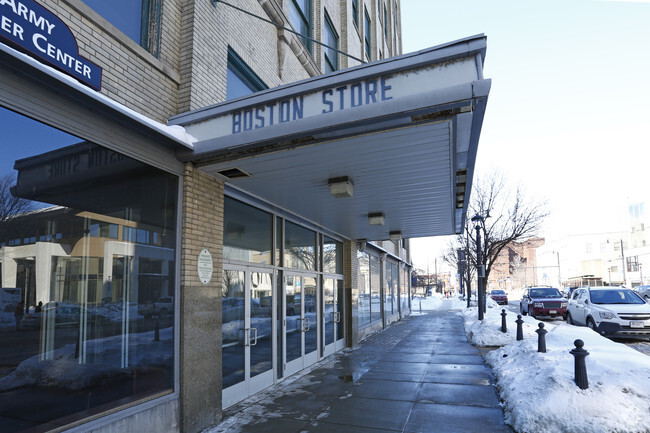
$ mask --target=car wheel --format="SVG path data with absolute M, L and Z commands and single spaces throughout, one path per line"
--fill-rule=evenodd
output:
M 587 318 L 587 327 L 588 327 L 594 331 L 597 332 L 597 329 L 595 323 L 592 318 Z
M 163 308 L 164 309 L 161 309 L 159 313 L 159 317 L 163 318 L 167 316 L 167 309 Z
M 508 301 L 505 301 L 505 305 L 508 305 Z
M 572 318 L 570 313 L 567 312 L 565 319 L 567 323 L 567 324 L 574 325 L 576 325 L 575 324 Z

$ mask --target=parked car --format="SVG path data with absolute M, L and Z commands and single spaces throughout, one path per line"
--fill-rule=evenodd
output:
M 494 289 L 496 290 L 491 290 L 490 294 L 490 298 L 492 298 L 497 304 L 501 304 L 508 305 L 508 298 L 506 292 L 503 290 L 498 290 Z
M 173 297 L 167 297 L 160 297 L 156 302 L 152 303 L 139 304 L 138 306 L 137 313 L 143 316 L 147 319 L 154 317 L 164 317 L 173 314 L 174 310 L 174 302 Z
M 634 287 L 634 291 L 647 302 L 650 302 L 650 285 L 641 285 L 635 288 Z
M 587 326 L 603 335 L 629 336 L 650 336 L 650 306 L 637 294 L 633 291 L 624 287 L 614 286 L 600 286 L 598 287 L 589 287 L 576 289 L 568 303 L 567 322 L 576 325 Z
M 539 316 L 548 317 L 559 317 L 564 318 L 566 314 L 567 301 L 557 288 L 547 287 L 531 287 L 526 288 L 520 301 L 520 311 L 522 315 L 529 315 L 535 318 Z

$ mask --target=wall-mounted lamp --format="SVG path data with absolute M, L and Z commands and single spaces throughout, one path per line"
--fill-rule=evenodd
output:
M 342 176 L 328 179 L 330 194 L 336 198 L 353 197 L 353 190 L 354 186 L 352 180 L 346 176 Z
M 402 239 L 402 235 L 401 231 L 390 231 L 389 235 L 391 241 L 398 241 Z
M 373 213 L 369 213 L 368 216 L 369 224 L 374 225 L 384 225 L 385 221 L 385 217 L 384 213 L 380 212 L 377 212 Z
M 367 243 L 366 239 L 359 239 L 357 243 L 357 247 L 360 252 L 364 252 L 364 251 L 366 247 L 366 243 Z

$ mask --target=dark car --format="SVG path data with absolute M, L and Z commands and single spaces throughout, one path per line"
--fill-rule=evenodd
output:
M 497 289 L 490 291 L 490 296 L 497 304 L 501 304 L 508 305 L 508 298 L 506 292 L 503 290 L 495 290 Z
M 548 317 L 558 317 L 565 318 L 567 309 L 567 301 L 558 289 L 550 287 L 531 287 L 525 289 L 520 304 L 520 311 L 522 315 L 529 315 L 534 318 L 539 316 Z

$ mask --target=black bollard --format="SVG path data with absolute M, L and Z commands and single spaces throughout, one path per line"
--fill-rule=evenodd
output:
M 521 315 L 517 315 L 517 319 L 515 322 L 517 323 L 516 340 L 518 341 L 523 340 L 523 330 L 522 325 L 524 321 L 523 322 L 522 317 Z
M 540 327 L 535 331 L 538 335 L 538 352 L 545 353 L 546 353 L 546 346 L 545 335 L 549 332 L 544 329 L 544 323 L 540 322 L 538 326 Z
M 573 342 L 576 347 L 569 352 L 574 356 L 575 362 L 575 367 L 574 380 L 578 387 L 584 390 L 589 388 L 588 381 L 585 358 L 589 355 L 589 352 L 583 349 L 584 343 L 582 340 L 578 339 Z
M 502 317 L 501 327 L 501 331 L 502 333 L 506 333 L 507 332 L 506 317 L 507 313 L 506 313 L 505 309 L 502 309 L 501 317 Z
M 158 342 L 159 340 L 160 342 L 159 329 L 159 319 L 157 319 L 155 323 L 154 337 L 154 341 Z

